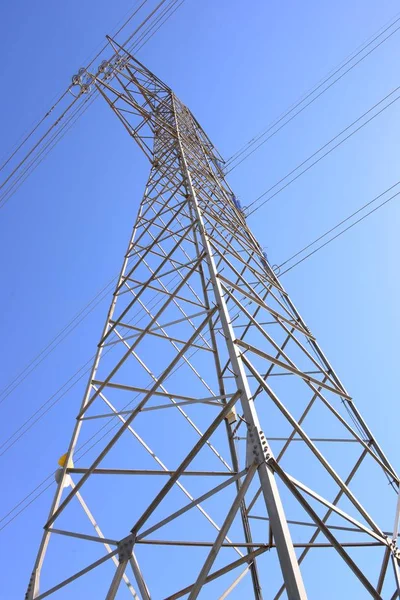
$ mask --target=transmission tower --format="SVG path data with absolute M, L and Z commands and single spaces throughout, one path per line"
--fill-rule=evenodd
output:
M 222 159 L 192 113 L 168 87 L 123 48 L 110 39 L 115 54 L 93 74 L 79 73 L 74 82 L 84 92 L 94 85 L 151 162 L 150 173 L 98 347 L 89 380 L 67 452 L 56 475 L 58 484 L 25 599 L 60 598 L 132 598 L 144 600 L 251 598 L 260 599 L 397 598 L 400 589 L 398 535 L 399 517 L 398 493 L 399 478 L 288 295 L 247 225 L 244 213 L 224 177 Z

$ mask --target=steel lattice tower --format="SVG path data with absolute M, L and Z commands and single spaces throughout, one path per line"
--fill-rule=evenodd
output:
M 151 170 L 110 307 L 66 459 L 57 475 L 58 485 L 26 596 L 27 600 L 49 597 L 165 599 L 190 598 L 321 599 L 329 585 L 342 591 L 342 598 L 396 598 L 400 589 L 398 534 L 398 476 L 360 415 L 354 403 L 284 289 L 246 223 L 246 219 L 221 170 L 221 158 L 195 118 L 167 86 L 113 40 L 114 56 L 89 77 L 151 162 Z M 90 448 L 101 424 L 101 439 L 88 458 L 76 456 L 77 447 Z

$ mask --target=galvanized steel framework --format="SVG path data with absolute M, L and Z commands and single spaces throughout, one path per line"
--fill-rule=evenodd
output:
M 340 577 L 343 597 L 396 598 L 400 589 L 398 534 L 399 518 L 397 475 L 269 264 L 223 174 L 221 158 L 194 117 L 169 88 L 113 40 L 114 58 L 89 77 L 151 162 L 150 175 L 114 294 L 64 466 L 57 475 L 59 482 L 26 596 L 27 600 L 58 596 L 152 599 L 251 597 L 303 599 L 324 597 L 324 589 Z M 78 439 L 85 446 L 95 439 L 100 424 L 102 449 L 83 465 L 73 465 Z M 319 589 L 315 569 L 323 574 Z

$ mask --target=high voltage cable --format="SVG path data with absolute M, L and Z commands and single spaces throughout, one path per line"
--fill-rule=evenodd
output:
M 50 115 L 71 89 L 70 85 L 61 95 L 46 113 L 36 124 L 30 132 L 26 135 L 18 146 L 0 166 L 0 173 L 23 146 L 37 130 L 40 126 Z M 124 23 L 113 35 L 116 36 L 122 31 L 148 0 L 143 0 L 138 8 L 134 12 L 128 11 L 130 16 L 126 19 Z M 110 44 L 103 44 L 102 48 L 88 64 L 87 68 L 89 68 L 93 63 Z M 4 183 L 0 188 L 3 187 Z
M 297 252 L 289 258 L 279 265 L 279 267 L 282 267 L 303 252 L 335 230 L 340 226 L 346 222 L 359 213 L 367 207 L 375 202 L 380 198 L 400 184 L 400 180 L 394 184 L 365 204 L 350 215 L 338 223 L 330 229 Z
M 102 426 L 77 449 L 77 454 L 89 443 L 99 435 L 102 431 L 108 427 L 107 431 L 101 437 L 76 459 L 76 463 L 107 435 L 118 425 L 117 415 L 114 415 L 111 419 Z M 55 472 L 53 472 L 45 478 L 45 479 L 6 514 L 0 519 L 0 523 L 4 521 L 10 514 L 37 491 L 44 483 L 53 478 Z M 53 484 L 52 480 L 47 487 L 40 492 L 25 506 L 0 528 L 0 532 L 11 523 L 17 516 L 23 512 Z M 129 407 L 140 394 L 138 393 L 120 410 L 124 410 Z M 173 375 L 182 367 L 183 363 L 176 366 L 167 379 Z M 196 349 L 188 356 L 191 358 L 200 350 Z M 161 300 L 160 298 L 153 306 L 153 309 Z M 251 304 L 250 300 L 247 304 Z M 173 279 L 177 278 L 175 275 Z M 111 423 L 116 420 L 114 424 Z M 111 346 L 109 350 L 113 347 Z
M 17 171 L 21 168 L 42 142 L 49 134 L 59 123 L 69 111 L 75 104 L 78 99 L 77 95 L 71 102 L 58 118 L 40 138 L 6 178 L 0 185 L 0 190 L 2 190 L 10 180 Z
M 122 46 L 126 46 L 131 39 L 135 36 L 142 27 L 146 25 L 146 24 L 153 16 L 162 6 L 166 1 L 167 0 L 161 0 L 157 6 L 150 13 L 146 18 L 127 39 L 122 45 Z
M 0 532 L 4 529 L 9 525 L 44 493 L 48 489 L 53 485 L 53 481 L 50 481 L 50 483 L 34 497 L 4 524 L 0 528 Z M 32 492 L 27 495 L 26 499 L 30 498 L 36 490 L 37 490 L 46 482 L 53 477 L 55 472 L 54 472 L 40 483 Z M 9 514 L 14 513 L 15 507 L 7 513 Z M 5 515 L 0 521 L 1 522 L 6 519 L 8 515 Z M 25 500 L 24 498 L 18 505 L 22 505 Z
M 18 145 L 14 151 L 12 149 L 8 159 L 4 160 L 0 167 L 0 173 L 15 155 L 25 144 L 36 131 L 39 127 L 50 115 L 56 107 L 68 93 L 71 86 L 69 86 L 62 94 L 57 96 L 55 101 L 40 120 L 36 122 L 31 130 L 22 135 L 22 140 Z M 122 30 L 137 13 L 138 11 L 148 0 L 144 0 L 138 9 L 133 12 L 130 9 L 117 24 L 116 26 L 128 15 L 130 15 L 119 29 L 113 33 L 114 36 L 119 34 Z M 103 45 L 101 51 L 89 62 L 88 67 L 96 60 L 103 50 L 104 51 L 108 46 L 108 44 Z M 139 5 L 139 2 L 135 3 Z
M 94 309 L 101 302 L 109 295 L 109 289 L 112 283 L 116 283 L 117 277 L 114 277 L 74 316 L 68 324 L 63 327 L 56 335 L 24 368 L 21 372 L 17 374 L 14 378 L 0 393 L 0 404 L 2 404 L 6 399 L 55 349 Z
M 35 424 L 39 421 L 81 380 L 90 370 L 94 355 L 76 372 L 44 403 L 10 436 L 1 444 L 0 449 L 2 449 L 0 453 L 0 457 L 10 450 L 24 435 L 30 431 Z M 73 383 L 63 391 L 61 395 L 59 394 L 71 380 Z M 89 367 L 81 373 L 77 380 L 74 378 L 88 365 Z M 41 413 L 44 407 L 46 407 L 45 411 Z
M 77 462 L 84 456 L 98 443 L 116 427 L 119 423 L 112 424 L 112 421 L 116 419 L 118 415 L 115 415 L 95 432 L 91 437 L 78 448 L 77 453 L 85 447 L 88 443 L 94 439 L 106 428 L 109 427 L 103 436 L 102 436 L 83 453 L 79 455 L 75 462 Z M 53 478 L 55 472 L 53 472 L 45 478 L 39 485 L 20 501 L 5 515 L 0 520 L 1 523 L 29 498 L 46 482 Z M 29 502 L 2 526 L 0 528 L 0 532 L 4 529 L 16 518 L 23 512 L 53 484 L 53 480 Z M 138 393 L 121 409 L 124 410 L 130 406 L 139 395 Z M 169 377 L 176 373 L 176 372 L 183 364 L 177 365 L 171 373 Z M 189 356 L 190 358 L 200 350 L 196 348 Z M 161 300 L 159 299 L 152 308 L 154 308 Z M 112 345 L 109 350 L 113 348 Z
M 68 114 L 71 109 L 80 97 L 77 96 L 58 119 L 51 126 L 29 152 L 0 186 L 0 190 L 11 180 L 12 176 L 18 172 L 20 168 L 24 165 L 24 170 L 18 174 L 16 178 L 12 180 L 9 187 L 4 190 L 0 197 L 0 208 L 2 208 L 14 194 L 20 186 L 26 179 L 37 167 L 54 147 L 70 129 L 95 100 L 98 95 L 98 91 L 94 91 L 84 99 L 82 103 L 78 105 L 72 113 Z M 51 132 L 68 113 L 67 119 L 58 130 L 57 128 L 50 138 L 46 140 Z M 41 144 L 45 140 L 45 144 L 35 155 L 34 152 Z M 25 163 L 32 154 L 34 154 L 31 161 L 26 166 Z
M 246 212 L 246 216 L 249 216 L 258 210 L 268 202 L 275 197 L 300 177 L 332 152 L 373 120 L 400 99 L 400 94 L 346 136 L 314 161 L 270 196 L 262 202 L 250 212 Z M 272 186 L 260 195 L 247 206 L 246 209 L 250 208 L 294 173 L 336 140 L 384 102 L 400 90 L 400 86 L 397 87 L 366 111 L 359 117 L 323 145 L 316 151 L 298 165 Z
M 98 96 L 95 94 L 87 97 L 83 103 L 77 107 L 76 111 L 66 119 L 61 128 L 55 132 L 51 138 L 47 141 L 44 147 L 40 149 L 40 151 L 24 169 L 15 180 L 11 182 L 10 187 L 6 189 L 2 195 L 0 195 L 0 210 L 5 205 L 16 192 L 29 175 L 31 175 L 54 147 L 58 144 L 68 131 L 75 125 L 77 121 L 86 111 L 91 105 Z
M 400 195 L 400 191 L 398 191 L 361 217 L 324 243 L 283 271 L 280 275 L 281 276 L 285 274 L 300 264 L 326 246 L 359 223 Z M 400 180 L 357 210 L 320 236 L 280 264 L 279 268 L 290 262 L 319 241 L 320 241 L 356 215 L 375 202 L 400 184 Z
M 87 368 L 93 360 L 96 355 L 93 355 L 55 392 L 20 426 L 4 441 L 0 444 L 0 458 L 10 449 L 40 420 L 46 415 L 49 411 L 54 406 L 90 371 L 90 366 Z M 149 305 L 152 309 L 161 302 L 161 298 L 157 299 L 157 295 L 155 292 L 149 300 Z M 103 356 L 109 353 L 115 346 L 111 346 L 103 352 Z M 179 276 L 175 275 L 166 283 L 169 285 Z M 136 325 L 143 319 L 145 315 L 143 315 L 133 323 Z M 74 380 L 75 380 L 67 389 L 63 389 Z M 129 322 L 131 322 L 135 316 L 134 314 L 132 318 Z M 75 325 L 78 326 L 81 320 Z M 81 373 L 84 368 L 85 372 Z M 45 407 L 46 411 L 42 412 Z M 74 379 L 79 375 L 78 379 Z
M 55 132 L 53 136 L 33 159 L 27 166 L 23 173 L 19 175 L 16 181 L 13 181 L 10 187 L 6 189 L 0 197 L 0 207 L 1 209 L 25 180 L 36 168 L 60 140 L 76 121 L 87 109 L 93 102 L 98 94 L 94 90 L 77 108 L 75 113 L 71 114 L 61 128 Z M 0 190 L 11 180 L 13 175 L 24 165 L 27 160 L 41 144 L 49 134 L 69 112 L 80 96 L 76 96 L 60 117 L 56 120 L 5 180 L 0 184 Z M 0 171 L 5 167 L 20 149 L 67 94 L 71 88 L 70 85 L 58 100 L 39 122 L 13 153 L 3 164 Z M 119 30 L 114 35 L 118 34 L 137 13 L 140 9 L 148 0 L 144 0 L 136 11 L 134 11 Z M 89 67 L 94 61 L 108 46 L 107 43 L 88 65 Z M 67 129 L 55 143 L 51 144 L 61 133 L 66 127 Z M 68 126 L 75 116 L 76 116 L 75 122 Z M 37 161 L 43 153 L 45 153 L 41 160 Z M 136 29 L 139 30 L 143 24 Z M 159 4 L 164 4 L 165 0 Z M 146 40 L 141 47 L 148 41 Z M 89 102 L 88 106 L 84 106 Z M 21 179 L 23 180 L 17 185 Z
M 149 40 L 172 15 L 181 6 L 185 0 L 181 0 L 181 1 L 174 9 L 161 23 L 151 34 L 148 38 L 144 40 L 142 44 L 140 45 L 139 50 L 146 44 Z M 50 484 L 40 492 L 23 508 L 15 515 L 3 526 L 0 529 L 1 531 L 5 527 L 12 521 L 31 504 L 47 489 L 52 485 L 51 481 Z M 9 512 L 7 516 L 12 513 L 15 509 L 15 508 L 19 506 L 29 497 L 37 490 L 42 486 L 44 482 L 46 482 L 49 478 L 53 476 L 53 474 L 52 474 L 38 486 L 27 496 L 13 509 Z M 172 8 L 177 2 L 177 0 L 175 0 L 171 3 L 169 8 Z M 147 36 L 148 34 L 154 26 L 150 26 L 146 34 Z M 49 151 L 53 148 L 55 144 L 52 144 L 54 145 L 50 147 Z M 5 517 L 3 517 L 0 521 L 1 522 L 3 521 Z M 169 11 L 165 11 L 163 16 L 165 16 L 165 14 Z M 160 19 L 158 19 L 156 24 L 158 23 Z M 142 36 L 142 40 L 146 36 Z M 45 157 L 48 153 L 48 151 L 45 155 Z M 163 2 L 159 4 L 163 4 Z M 43 158 L 40 160 L 43 160 L 44 156 Z M 34 168 L 36 168 L 36 164 Z M 15 189 L 14 192 L 16 191 Z M 9 199 L 8 197 L 7 200 Z
M 2 208 L 11 197 L 19 188 L 26 179 L 38 166 L 55 146 L 64 136 L 94 101 L 98 96 L 98 92 L 94 91 L 84 100 L 83 104 L 78 106 L 75 112 L 69 116 L 67 120 L 60 129 L 56 131 L 51 139 L 46 144 L 46 145 L 26 168 L 5 192 L 3 196 L 0 196 L 0 208 Z M 149 33 L 155 24 L 151 24 L 138 40 L 132 44 L 131 49 L 136 48 L 137 44 Z M 138 50 L 140 50 L 167 20 L 174 13 L 171 13 L 151 35 L 139 46 Z M 185 0 L 181 0 L 180 4 L 175 8 L 174 12 L 182 5 Z M 38 158 L 44 153 L 43 157 L 38 162 Z M 59 137 L 63 129 L 65 129 L 64 133 Z M 178 0 L 172 0 L 173 5 Z M 76 117 L 74 121 L 71 121 Z
M 80 314 L 89 307 L 98 296 L 98 295 L 102 293 L 102 291 L 106 289 L 107 286 L 111 285 L 112 281 L 99 292 L 99 294 L 94 297 L 88 304 L 87 306 L 82 309 L 81 309 L 80 313 L 78 313 L 77 317 L 74 317 L 74 319 L 58 334 L 56 336 L 49 345 L 40 352 L 39 355 L 34 358 L 25 369 L 24 371 L 43 354 L 49 347 L 50 346 L 54 344 L 54 343 L 57 339 L 73 322 L 79 315 Z M 178 5 L 157 28 L 155 31 L 153 31 L 150 37 L 152 37 L 158 30 L 172 15 L 183 3 L 186 0 L 181 0 Z M 13 380 L 7 387 L 0 392 L 0 399 L 1 397 L 0 404 L 5 400 L 5 397 L 3 398 L 2 397 L 4 394 L 12 385 L 15 380 Z M 161 16 L 161 18 L 176 4 L 178 0 L 172 0 L 172 2 L 170 2 L 170 4 Z M 139 48 L 140 49 L 150 38 L 149 38 L 143 42 Z M 22 374 L 21 374 L 17 376 L 17 379 L 21 379 L 20 378 Z M 118 33 L 123 28 L 121 28 L 116 32 Z M 16 385 L 20 385 L 18 384 L 23 382 L 22 381 L 18 381 L 20 382 Z M 45 359 L 43 357 L 40 362 Z M 9 393 L 15 389 L 14 387 Z M 140 7 L 139 8 L 144 4 L 142 3 Z M 128 22 L 126 20 L 125 24 Z M 67 336 L 70 332 L 66 334 Z M 156 25 L 159 22 L 157 21 Z M 26 375 L 23 379 L 25 379 Z M 6 396 L 8 395 L 7 393 Z
M 3 163 L 0 167 L 1 172 L 5 167 L 15 155 L 30 138 L 35 132 L 38 128 L 50 115 L 56 107 L 68 93 L 71 87 L 70 85 L 60 96 L 51 107 L 45 114 L 36 124 L 31 131 L 24 136 L 22 142 L 18 146 L 11 154 Z M 138 11 L 148 0 L 144 0 L 137 10 L 133 12 L 130 11 L 126 14 L 130 14 L 129 18 L 125 20 L 124 24 L 113 35 L 118 35 L 122 30 L 137 13 Z M 102 48 L 90 62 L 89 61 L 88 67 L 96 60 L 103 50 L 104 51 L 108 46 L 108 44 L 103 44 Z
M 323 83 L 333 76 L 339 71 L 347 64 L 352 60 L 370 45 L 377 39 L 392 27 L 393 27 L 394 24 L 400 20 L 400 18 L 396 18 L 395 21 L 382 32 L 378 35 L 370 42 L 367 44 L 363 46 L 362 50 L 361 50 L 356 54 L 352 56 L 353 57 L 338 69 L 331 75 L 321 84 L 311 92 L 311 94 L 315 92 Z M 157 5 L 157 6 L 141 25 L 134 31 L 137 32 L 157 10 L 164 4 L 165 0 L 164 0 Z M 131 19 L 137 13 L 139 9 L 143 6 L 144 2 L 142 2 L 142 3 L 136 11 L 126 20 L 124 24 L 117 32 L 118 33 L 122 30 Z M 175 3 L 176 5 L 177 0 L 175 0 L 169 3 L 171 4 L 165 9 L 164 10 L 164 15 Z M 379 45 L 381 44 L 398 30 L 399 28 L 396 29 L 396 30 L 392 32 L 383 40 L 382 39 Z M 362 60 L 375 49 L 379 46 L 375 46 L 372 50 L 370 50 L 368 54 L 367 54 L 359 60 Z M 175 12 L 183 2 L 185 0 L 182 0 L 178 6 L 177 6 L 173 12 Z M 263 134 L 254 140 L 256 141 L 262 137 L 266 133 L 265 131 Z M 8 177 L 1 187 L 0 188 L 1 189 L 9 179 Z M 304 101 L 304 100 L 309 97 L 307 95 L 300 103 Z M 139 47 L 141 48 L 148 40 L 147 40 Z M 132 36 L 130 36 L 127 41 L 130 40 Z M 161 15 L 158 19 L 162 18 L 163 15 Z M 155 24 L 151 25 L 149 29 L 153 26 Z M 25 157 L 24 161 L 21 162 L 23 162 L 25 161 L 27 157 Z M 359 61 L 355 64 L 357 64 L 361 61 Z M 350 68 L 352 68 L 356 65 L 354 65 Z M 294 109 L 292 109 L 288 112 L 290 112 Z M 59 120 L 58 119 L 56 123 L 58 123 Z M 145 35 L 147 34 L 142 34 L 142 36 Z M 52 111 L 48 111 L 50 112 L 46 114 L 48 114 Z M 30 155 L 32 151 L 28 154 Z M 341 75 L 341 76 L 342 77 L 344 74 Z M 327 87 L 324 91 L 326 91 Z M 283 116 L 280 120 L 282 120 Z M 161 24 L 162 25 L 165 21 Z M 103 47 L 106 48 L 107 46 Z M 94 58 L 92 61 L 92 63 L 94 59 L 95 60 Z M 26 178 L 25 176 L 24 180 Z M 347 70 L 346 73 L 348 72 Z M 37 145 L 34 147 L 35 148 Z
M 366 48 L 367 43 L 371 41 L 371 43 L 374 41 L 389 29 L 396 23 L 399 13 L 397 13 L 379 29 L 356 48 L 322 78 L 305 92 L 292 104 L 275 119 L 270 125 L 271 126 L 281 117 L 295 108 L 300 103 L 305 100 L 307 95 L 313 93 L 319 85 L 324 83 L 339 70 L 344 67 L 347 62 L 355 58 L 356 54 L 359 50 L 361 51 Z M 226 164 L 230 162 L 242 151 L 259 139 L 267 131 L 264 129 L 252 138 L 227 159 Z
M 364 46 L 361 51 L 356 54 L 352 53 L 351 58 L 339 67 L 332 73 L 328 74 L 316 87 L 314 86 L 306 95 L 301 97 L 297 102 L 288 109 L 266 129 L 260 134 L 249 141 L 243 148 L 238 151 L 227 160 L 226 165 L 233 161 L 234 157 L 237 157 L 242 154 L 248 147 L 253 145 L 265 135 L 286 116 L 305 101 L 311 95 L 332 77 L 336 74 L 362 51 L 368 46 Z M 400 20 L 400 16 L 387 28 L 373 39 L 370 43 L 372 43 L 397 22 Z M 399 28 L 399 27 L 383 40 L 381 42 L 378 46 L 374 47 L 373 50 L 363 57 L 364 58 L 381 45 L 385 41 L 391 37 Z M 350 69 L 339 78 L 335 80 L 334 84 L 344 75 L 348 73 L 351 69 Z M 323 93 L 332 86 L 328 86 L 322 93 Z M 361 62 L 359 60 L 352 68 Z M 232 170 L 236 167 L 232 167 Z M 319 94 L 319 96 L 323 94 Z
M 139 0 L 136 4 L 137 7 L 132 13 L 130 9 L 125 15 L 129 15 L 120 28 L 111 35 L 117 36 L 129 23 L 136 15 L 142 7 L 146 4 L 148 0 Z M 94 62 L 101 54 L 105 50 L 109 47 L 108 43 L 99 44 L 101 48 L 89 62 L 86 68 L 89 68 Z M 122 18 L 120 21 L 121 22 Z
M 0 208 L 2 208 L 5 204 L 30 174 L 47 155 L 50 150 L 54 147 L 57 141 L 55 141 L 61 130 L 56 130 L 52 139 L 53 145 L 49 144 L 36 155 L 34 153 L 44 140 L 67 114 L 76 102 L 81 96 L 77 96 L 63 112 L 61 116 L 53 123 L 40 139 L 13 170 L 9 176 L 4 180 L 0 186 L 0 191 L 7 184 L 21 167 L 24 166 L 29 157 L 33 154 L 33 159 L 22 173 L 18 177 L 16 182 L 11 181 L 10 187 L 5 190 L 0 198 Z M 149 37 L 145 39 L 159 21 L 159 17 L 156 17 L 148 26 L 138 39 L 133 42 L 131 48 L 135 48 L 141 41 L 140 49 L 147 43 L 172 14 L 172 12 Z M 134 33 L 138 32 L 167 0 L 163 0 L 157 6 L 136 29 Z M 171 0 L 170 5 L 164 10 L 160 16 L 162 17 L 175 5 L 178 0 Z M 92 91 L 84 102 L 84 105 L 96 92 Z M 81 107 L 78 106 L 76 120 L 80 117 L 83 112 L 79 114 Z M 47 147 L 48 151 L 42 157 L 38 164 L 38 159 Z M 174 13 L 185 0 L 181 0 L 180 4 L 174 9 Z M 65 122 L 63 129 L 67 126 L 69 122 Z M 138 10 L 144 5 L 143 1 Z M 128 39 L 132 39 L 132 34 Z M 92 99 L 90 104 L 94 101 Z
M 331 75 L 327 78 L 312 91 L 311 94 L 315 92 L 324 83 L 333 76 L 347 64 L 352 60 L 387 31 L 397 22 L 400 20 L 400 18 L 397 18 L 383 31 L 373 38 L 373 40 L 367 44 L 366 43 L 358 53 L 354 55 L 338 69 Z M 143 6 L 147 2 L 144 0 L 130 15 L 125 21 L 123 25 L 118 29 L 114 35 L 118 35 Z M 127 40 L 128 42 L 132 37 L 151 17 L 165 2 L 167 0 L 162 0 L 152 12 Z M 58 100 L 39 122 L 31 133 L 36 130 L 40 123 L 51 113 L 54 108 L 58 103 L 65 95 L 68 91 L 69 87 L 62 95 Z M 26 137 L 22 143 L 17 149 L 2 166 L 0 170 L 8 163 L 18 150 L 25 142 L 29 138 L 31 134 Z M 175 0 L 169 3 L 171 4 L 165 9 L 164 8 L 164 13 L 158 17 L 159 21 L 165 13 L 168 12 L 173 5 L 177 3 L 177 0 Z M 103 50 L 107 48 L 107 44 L 103 46 L 101 51 L 93 58 L 89 64 L 89 66 L 93 63 L 96 58 L 100 55 Z M 254 143 L 263 136 L 267 132 L 263 132 L 262 134 L 250 141 L 250 143 Z M 182 0 L 173 12 L 175 12 L 184 1 Z M 300 103 L 304 101 L 308 96 L 307 96 L 301 100 Z M 383 43 L 390 35 L 380 42 Z M 393 35 L 398 28 L 390 34 Z M 228 163 L 232 160 L 232 156 L 228 161 Z M 239 155 L 238 151 L 234 156 Z M 293 110 L 297 105 L 289 111 Z M 147 42 L 144 42 L 141 47 Z M 142 37 L 146 35 L 145 32 Z M 366 55 L 362 58 L 364 58 L 368 55 Z M 377 46 L 373 48 L 376 49 Z
M 0 173 L 17 153 L 37 130 L 40 126 L 53 111 L 57 106 L 64 98 L 68 93 L 69 87 L 56 101 L 47 112 L 37 123 L 30 132 L 30 133 L 25 136 L 21 142 L 5 161 L 1 164 L 0 169 Z
M 400 29 L 400 25 L 357 61 L 349 67 L 346 71 L 341 74 L 325 88 L 283 123 L 265 139 L 254 149 L 238 162 L 236 162 L 238 158 L 259 141 L 295 110 L 299 107 L 315 93 L 319 89 L 343 69 L 348 64 L 395 24 L 400 21 L 400 16 L 394 22 L 365 46 L 351 58 L 327 77 L 302 99 L 297 102 L 294 106 L 290 108 L 280 117 L 276 120 L 261 134 L 251 140 L 246 145 L 243 149 L 239 151 L 229 159 L 225 165 L 229 167 L 232 163 L 236 163 L 226 172 L 228 173 L 241 164 L 244 160 L 250 156 L 284 127 L 289 123 L 329 89 L 360 63 L 375 50 L 396 33 Z
M 139 52 L 141 49 L 157 32 L 172 16 L 180 7 L 185 1 L 186 0 L 173 0 L 169 8 L 165 10 L 163 17 L 174 5 L 175 7 L 149 36 L 137 49 L 136 52 Z M 158 22 L 162 17 L 161 17 L 156 21 Z M 154 23 L 153 28 L 156 24 L 158 23 Z M 179 4 L 176 3 L 179 2 Z
M 400 89 L 400 85 L 359 117 L 310 156 L 282 178 L 276 183 L 248 205 L 247 208 L 252 206 L 281 183 L 315 156 L 344 133 L 381 104 L 397 91 Z M 262 206 L 268 202 L 292 183 L 335 149 L 356 133 L 400 98 L 396 97 L 394 100 L 384 107 L 359 127 L 347 136 L 332 148 L 327 151 L 324 155 L 320 157 L 299 174 L 278 190 L 247 215 L 252 214 Z M 14 186 L 23 178 L 20 184 L 25 180 L 25 172 L 22 172 L 17 180 L 13 184 Z M 4 205 L 11 196 L 0 198 L 3 202 L 0 207 Z M 13 193 L 19 188 L 14 189 L 7 189 L 5 194 Z M 80 111 L 84 105 L 80 105 L 76 111 Z M 45 150 L 47 146 L 41 150 L 39 157 Z M 68 121 L 63 126 L 64 129 L 68 124 Z M 51 138 L 48 145 L 54 140 Z M 30 163 L 27 168 L 31 167 Z M 53 149 L 54 145 L 49 150 Z M 94 98 L 90 100 L 93 102 Z M 88 108 L 87 106 L 84 110 Z

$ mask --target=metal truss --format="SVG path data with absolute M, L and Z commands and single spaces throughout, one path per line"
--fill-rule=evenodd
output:
M 399 478 L 267 260 L 223 174 L 223 161 L 189 109 L 183 105 L 169 88 L 125 50 L 110 39 L 115 56 L 92 77 L 94 84 L 151 162 L 150 173 L 70 443 L 29 586 L 26 600 L 71 597 L 158 599 L 196 598 L 321 599 L 330 587 L 344 598 L 397 598 L 400 589 L 398 535 L 399 521 Z M 86 449 L 84 460 L 79 459 L 81 447 Z

